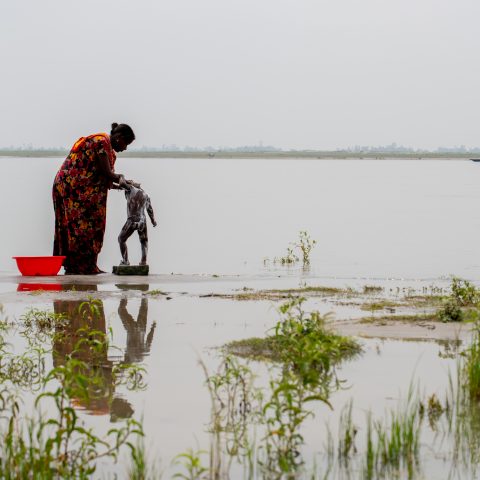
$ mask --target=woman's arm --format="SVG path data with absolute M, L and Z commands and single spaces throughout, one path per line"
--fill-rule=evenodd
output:
M 117 183 L 111 183 L 110 189 L 129 189 L 125 187 L 128 185 L 130 185 L 140 189 L 141 186 L 142 185 L 132 180 L 130 180 L 124 179 L 123 183 L 121 185 Z
M 104 178 L 111 182 L 114 182 L 120 185 L 125 182 L 124 176 L 122 174 L 118 174 L 113 171 L 110 164 L 107 154 L 103 152 L 99 152 L 97 155 L 99 167 L 99 171 Z

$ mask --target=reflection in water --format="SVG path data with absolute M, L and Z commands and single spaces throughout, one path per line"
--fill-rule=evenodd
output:
M 113 363 L 108 358 L 106 349 L 96 353 L 87 345 L 78 348 L 77 344 L 81 338 L 81 329 L 94 330 L 106 334 L 106 323 L 103 302 L 99 301 L 94 315 L 84 315 L 80 306 L 86 302 L 83 300 L 54 300 L 54 310 L 56 314 L 64 314 L 69 319 L 69 323 L 62 328 L 61 335 L 55 341 L 53 347 L 53 365 L 57 367 L 65 364 L 68 356 L 76 350 L 75 357 L 89 365 L 91 376 L 98 376 L 100 381 L 95 383 L 95 391 L 90 391 L 88 400 L 82 398 L 76 400 L 76 406 L 83 408 L 89 413 L 97 415 L 103 415 L 111 412 L 115 388 L 112 375 Z M 97 291 L 96 285 L 74 285 L 75 289 L 81 291 Z M 72 290 L 73 285 L 64 285 L 64 290 Z M 131 413 L 123 418 L 127 418 L 133 414 L 133 410 L 130 406 Z
M 101 380 L 95 383 L 95 391 L 91 391 L 89 400 L 77 398 L 76 405 L 91 414 L 98 415 L 110 414 L 111 421 L 132 417 L 134 412 L 130 403 L 115 392 L 115 383 L 112 371 L 116 363 L 108 358 L 108 350 L 94 351 L 86 345 L 78 347 L 78 343 L 82 336 L 82 329 L 98 331 L 106 335 L 106 323 L 103 302 L 97 299 L 94 315 L 85 315 L 85 310 L 82 306 L 86 300 L 54 300 L 54 310 L 56 314 L 65 314 L 70 321 L 67 326 L 62 328 L 61 335 L 55 340 L 53 348 L 53 363 L 55 367 L 64 365 L 67 357 L 75 351 L 75 357 L 89 365 L 91 377 L 96 376 Z M 122 364 L 141 362 L 150 350 L 153 339 L 155 324 L 151 327 L 150 332 L 146 335 L 148 307 L 148 298 L 142 298 L 140 309 L 136 323 L 127 310 L 127 300 L 122 298 L 118 311 L 123 324 L 127 332 L 127 345 Z M 97 285 L 74 285 L 76 291 L 97 291 Z M 72 285 L 63 285 L 63 290 L 72 290 Z
M 19 283 L 17 287 L 17 291 L 37 291 L 41 290 L 46 291 L 62 291 L 62 285 L 54 283 Z
M 125 355 L 124 360 L 125 363 L 134 363 L 141 362 L 149 355 L 156 325 L 154 321 L 147 336 L 146 336 L 148 313 L 148 298 L 143 295 L 136 322 L 126 308 L 128 300 L 122 297 L 118 310 L 118 314 L 127 333 L 127 338 Z

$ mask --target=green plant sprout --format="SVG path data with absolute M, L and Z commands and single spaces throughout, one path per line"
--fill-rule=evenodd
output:
M 275 257 L 272 263 L 279 263 L 282 265 L 291 265 L 295 264 L 300 261 L 300 256 L 301 256 L 304 268 L 310 264 L 310 253 L 314 246 L 316 245 L 317 241 L 311 238 L 307 232 L 303 230 L 299 232 L 299 238 L 298 242 L 291 242 L 287 249 L 287 254 L 284 256 L 279 258 Z M 267 264 L 266 260 L 264 258 L 264 264 Z
M 295 246 L 300 249 L 302 255 L 303 265 L 305 266 L 310 264 L 310 253 L 314 246 L 316 245 L 317 241 L 311 238 L 306 231 L 300 231 L 299 236 L 299 242 Z
M 209 468 L 203 465 L 201 457 L 203 455 L 208 454 L 208 452 L 200 450 L 196 451 L 190 449 L 176 456 L 173 463 L 176 465 L 182 466 L 186 473 L 178 472 L 173 475 L 173 478 L 177 478 L 185 480 L 208 480 L 212 478 L 217 478 L 209 475 Z

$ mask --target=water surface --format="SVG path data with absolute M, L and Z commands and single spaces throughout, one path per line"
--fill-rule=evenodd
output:
M 150 226 L 150 266 L 153 273 L 203 273 L 258 274 L 265 271 L 263 259 L 283 256 L 290 241 L 296 241 L 299 230 L 306 230 L 318 243 L 312 253 L 311 275 L 330 277 L 436 278 L 452 274 L 475 280 L 480 272 L 480 221 L 478 213 L 480 205 L 480 164 L 460 160 L 374 160 L 156 159 L 118 158 L 116 170 L 140 182 L 151 197 L 159 225 L 155 230 Z M 5 179 L 0 213 L 4 222 L 0 271 L 16 271 L 11 255 L 45 255 L 51 253 L 54 221 L 51 199 L 51 185 L 56 171 L 62 162 L 62 158 L 0 158 L 0 165 Z M 101 268 L 108 271 L 120 260 L 117 237 L 126 218 L 126 204 L 122 192 L 112 191 L 109 196 L 107 228 L 104 247 L 99 260 Z M 129 239 L 132 261 L 138 261 L 140 256 L 138 238 Z

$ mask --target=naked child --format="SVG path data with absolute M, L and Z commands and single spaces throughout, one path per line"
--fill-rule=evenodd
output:
M 157 225 L 154 215 L 149 196 L 141 188 L 131 184 L 126 183 L 120 186 L 125 190 L 125 194 L 127 201 L 127 206 L 128 218 L 121 231 L 118 238 L 122 259 L 120 265 L 130 265 L 128 257 L 128 251 L 126 243 L 127 239 L 137 230 L 140 239 L 142 256 L 139 265 L 147 265 L 148 241 L 147 224 L 145 210 L 146 210 L 154 227 Z

